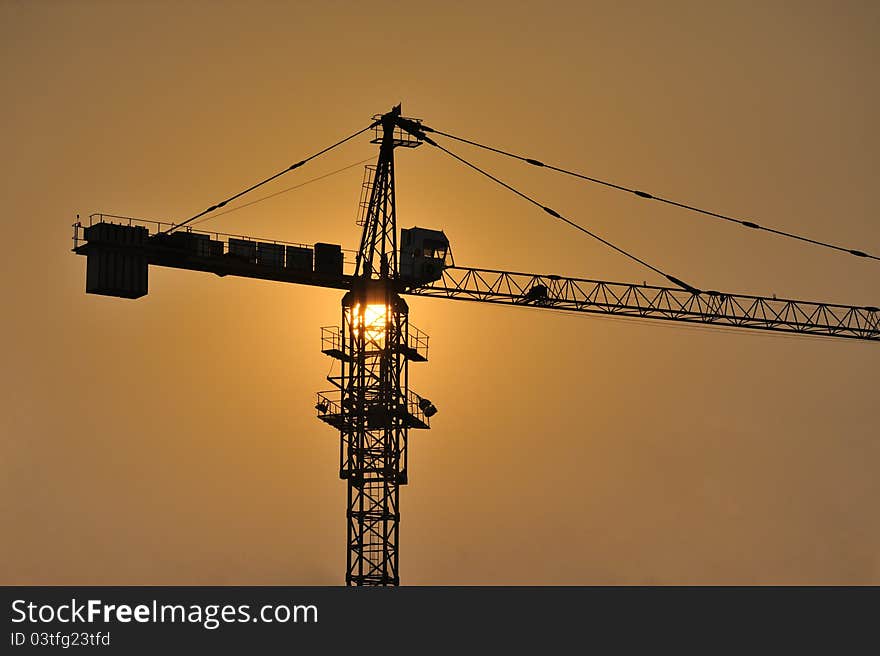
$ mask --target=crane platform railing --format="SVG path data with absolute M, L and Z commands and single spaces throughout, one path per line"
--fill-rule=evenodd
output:
M 226 255 L 230 253 L 230 239 L 234 247 L 236 241 L 277 246 L 280 251 L 288 247 L 313 250 L 313 244 L 294 242 L 200 229 L 197 225 L 184 227 L 170 235 L 189 235 L 216 246 L 216 251 L 205 249 L 202 255 Z M 162 234 L 171 229 L 175 223 L 102 213 L 93 213 L 85 220 L 79 220 L 72 224 L 73 230 L 73 251 L 89 242 L 84 233 L 88 227 L 101 223 L 146 228 L 150 237 Z M 343 264 L 345 271 L 349 275 L 353 273 L 357 251 L 350 249 L 341 249 L 343 254 Z
M 347 424 L 357 418 L 352 407 L 348 413 L 344 412 L 341 400 L 342 396 L 341 389 L 321 391 L 317 393 L 315 408 L 318 413 L 318 418 L 335 428 L 349 430 L 353 428 Z M 430 429 L 430 421 L 422 407 L 423 398 L 411 390 L 407 394 L 406 402 L 398 405 L 396 415 L 402 419 L 406 427 L 416 429 Z M 383 427 L 387 419 L 370 412 L 370 405 L 368 402 L 364 418 L 368 429 L 378 429 Z
M 412 362 L 424 362 L 428 360 L 428 350 L 429 336 L 411 324 L 409 324 L 405 341 L 401 340 L 399 351 Z M 341 330 L 338 325 L 321 327 L 321 352 L 338 360 L 350 361 L 350 357 L 346 354 L 343 343 Z

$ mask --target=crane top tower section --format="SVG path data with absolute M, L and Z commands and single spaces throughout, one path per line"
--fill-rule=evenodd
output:
M 379 154 L 369 192 L 366 217 L 363 221 L 364 228 L 355 266 L 355 278 L 393 280 L 399 279 L 399 263 L 397 241 L 397 228 L 394 161 L 394 149 L 399 147 L 414 148 L 422 145 L 420 139 L 401 128 L 401 106 L 397 105 L 388 113 L 373 117 L 376 134 L 373 143 L 379 143 Z M 419 124 L 416 119 L 403 119 L 409 123 Z

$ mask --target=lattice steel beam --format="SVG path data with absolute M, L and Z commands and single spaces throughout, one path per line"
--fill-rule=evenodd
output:
M 868 306 L 852 306 L 722 293 L 713 291 L 695 293 L 672 288 L 483 269 L 452 267 L 447 269 L 441 279 L 425 286 L 406 290 L 407 294 L 513 305 L 525 305 L 571 311 L 644 318 L 867 340 L 880 340 L 880 308 Z

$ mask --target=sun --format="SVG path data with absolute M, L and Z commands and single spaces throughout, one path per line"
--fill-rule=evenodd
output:
M 384 342 L 386 327 L 388 320 L 388 309 L 386 305 L 382 304 L 368 304 L 361 314 L 361 308 L 360 304 L 355 304 L 351 310 L 351 317 L 350 321 L 356 326 L 359 332 L 363 331 L 364 336 L 367 341 L 371 341 L 381 346 Z

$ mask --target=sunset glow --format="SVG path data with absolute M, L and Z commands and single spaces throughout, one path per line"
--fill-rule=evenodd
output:
M 406 479 L 387 525 L 400 519 L 401 579 L 405 586 L 880 585 L 878 343 L 757 330 L 758 322 L 825 323 L 865 314 L 821 305 L 804 317 L 780 299 L 880 307 L 880 262 L 846 250 L 880 253 L 878 202 L 880 3 L 863 1 L 462 3 L 80 2 L 0 2 L 7 245 L 4 268 L 0 409 L 1 581 L 7 585 L 340 586 L 346 584 L 349 479 L 339 426 L 353 415 L 340 402 L 358 384 L 365 408 L 374 385 L 412 390 L 402 410 L 420 421 L 424 396 L 440 409 L 429 430 L 407 427 Z M 72 225 L 98 212 L 187 224 L 209 241 L 181 233 L 179 258 L 157 240 L 147 294 L 138 299 L 87 294 L 88 256 L 73 253 Z M 375 128 L 340 143 L 402 102 L 402 116 L 421 119 L 431 140 L 528 197 L 521 197 L 430 143 L 393 149 L 394 195 L 371 192 L 380 152 Z M 381 282 L 382 259 L 357 264 L 366 216 L 393 216 L 397 231 L 375 232 L 394 283 Z M 390 615 L 385 629 L 349 630 L 351 649 L 401 642 Z M 429 233 L 404 256 L 402 231 L 416 228 L 449 238 L 443 267 Z M 748 227 L 752 223 L 842 246 L 836 251 Z M 713 317 L 740 317 L 735 294 L 761 320 L 720 327 Z M 630 288 L 676 288 L 667 273 L 714 295 Z M 278 624 L 271 631 L 298 644 L 308 627 Z M 450 606 L 436 625 L 476 621 Z M 734 222 L 676 207 L 672 200 L 734 218 Z M 217 232 L 239 239 L 232 258 Z M 327 606 L 328 625 L 343 627 L 343 617 Z M 591 311 L 561 310 L 557 298 Z M 498 272 L 535 272 L 512 281 Z M 649 269 L 594 236 L 650 264 Z M 568 279 L 614 282 L 578 286 Z M 510 623 L 514 637 L 531 627 Z
M 385 328 L 387 321 L 387 307 L 383 304 L 368 304 L 362 312 L 360 304 L 357 304 L 351 309 L 355 319 L 353 323 L 358 326 L 359 331 L 365 331 L 364 335 L 367 340 L 375 342 L 380 346 L 383 344 L 385 335 Z

